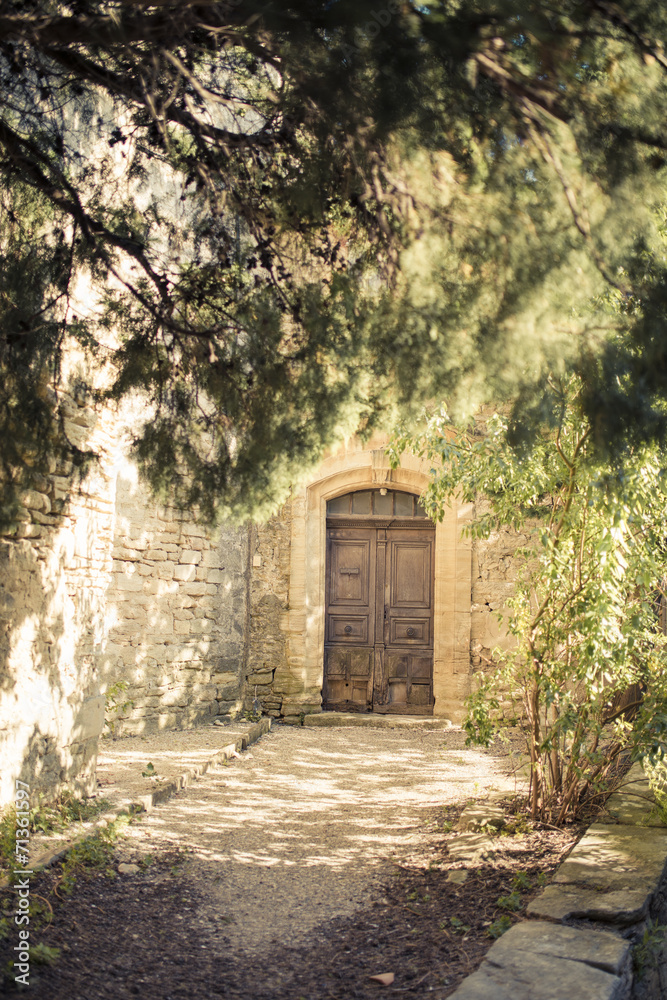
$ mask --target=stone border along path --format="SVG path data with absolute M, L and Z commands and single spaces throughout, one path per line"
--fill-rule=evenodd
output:
M 651 944 L 646 951 L 642 979 L 633 975 L 631 948 L 658 923 L 667 923 L 667 831 L 657 816 L 653 795 L 640 765 L 635 763 L 622 786 L 607 802 L 607 818 L 592 825 L 559 869 L 549 886 L 528 906 L 527 914 L 531 919 L 515 925 L 489 949 L 478 970 L 464 980 L 450 1000 L 630 1000 L 660 1000 L 667 997 L 667 941 L 657 942 L 651 963 Z M 102 742 L 97 769 L 103 795 L 111 800 L 111 808 L 93 822 L 73 824 L 63 837 L 33 838 L 33 847 L 49 843 L 31 862 L 35 872 L 60 860 L 79 840 L 124 814 L 150 810 L 213 769 L 246 749 L 271 729 L 271 720 L 265 717 L 257 723 L 229 724 Z M 492 845 L 492 837 L 483 830 L 502 822 L 496 801 L 504 794 L 491 792 L 484 804 L 466 807 L 459 823 L 460 836 L 448 846 L 451 855 L 474 864 Z M 326 713 L 304 717 L 306 727 L 368 726 L 391 729 L 441 729 L 450 727 L 448 720 Z M 151 757 L 157 761 L 155 778 L 139 777 Z
M 667 922 L 667 832 L 657 815 L 653 796 L 640 764 L 633 765 L 622 787 L 606 803 L 608 818 L 593 824 L 561 865 L 551 883 L 528 905 L 527 916 L 535 918 L 515 925 L 489 949 L 478 970 L 464 981 L 449 1000 L 627 1000 L 631 997 L 653 1000 L 667 999 L 667 944 L 663 927 L 651 948 L 654 925 Z M 645 932 L 648 940 L 637 977 L 633 975 L 632 946 L 646 941 Z M 483 834 L 464 835 L 478 838 L 469 850 L 482 850 Z M 474 808 L 477 828 L 483 820 L 484 805 Z M 487 820 L 492 824 L 495 814 L 490 807 Z M 466 830 L 466 813 L 466 809 L 459 825 Z
M 59 861 L 77 844 L 97 830 L 112 824 L 120 816 L 148 812 L 207 773 L 211 769 L 240 754 L 270 730 L 272 720 L 266 716 L 255 723 L 246 722 L 214 725 L 187 731 L 171 731 L 145 737 L 135 736 L 117 740 L 101 740 L 98 757 L 97 776 L 102 798 L 108 799 L 111 807 L 93 820 L 71 823 L 62 834 L 32 835 L 30 849 L 30 869 L 37 872 Z M 141 773 L 153 756 L 158 760 L 155 778 L 142 778 Z M 0 879 L 0 888 L 6 888 L 12 880 L 7 876 Z

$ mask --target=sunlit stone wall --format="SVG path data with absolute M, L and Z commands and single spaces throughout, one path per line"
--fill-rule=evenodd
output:
M 95 765 L 99 737 L 178 728 L 238 714 L 242 707 L 248 654 L 251 539 L 249 528 L 222 527 L 210 533 L 186 513 L 158 506 L 140 485 L 135 467 L 125 459 L 117 433 L 117 418 L 66 397 L 66 433 L 77 444 L 93 450 L 100 459 L 81 483 L 74 478 L 71 467 L 54 465 L 37 477 L 37 488 L 25 493 L 17 526 L 0 540 L 0 808 L 13 800 L 16 777 L 29 783 L 34 797 L 54 795 L 65 786 L 86 794 L 95 788 Z
M 506 614 L 508 610 L 507 603 L 515 591 L 519 563 L 515 558 L 515 553 L 518 548 L 529 545 L 529 534 L 517 532 L 505 526 L 492 532 L 488 539 L 475 540 L 473 548 L 471 639 L 471 664 L 473 675 L 490 670 L 501 660 L 503 651 L 509 648 L 514 641 L 498 618 L 498 613 Z M 484 513 L 489 503 L 480 497 L 476 505 L 478 514 Z
M 66 432 L 71 440 L 94 447 L 101 459 L 81 484 L 74 483 L 71 466 L 54 464 L 36 479 L 38 488 L 25 493 L 17 527 L 0 539 L 0 807 L 13 800 L 16 777 L 29 782 L 34 800 L 41 794 L 49 795 L 65 784 L 83 793 L 93 790 L 97 740 L 103 724 L 104 700 L 100 691 L 100 664 L 106 638 L 105 597 L 111 573 L 111 547 L 114 513 L 113 443 L 108 422 L 100 419 L 90 408 L 65 396 Z
M 255 698 L 259 700 L 263 711 L 275 717 L 291 713 L 290 699 L 295 693 L 301 695 L 303 685 L 294 679 L 287 668 L 287 619 L 289 594 L 292 515 L 292 502 L 288 501 L 266 524 L 252 526 L 250 533 L 250 571 L 248 650 L 246 666 L 246 708 L 251 708 Z
M 248 565 L 249 543 L 247 527 L 209 530 L 197 524 L 188 514 L 152 502 L 138 481 L 136 469 L 121 458 L 117 475 L 112 578 L 107 597 L 107 639 L 103 661 L 105 691 L 120 682 L 127 686 L 115 695 L 117 710 L 109 714 L 108 736 L 186 727 L 221 716 L 237 714 L 241 710 L 247 633 Z

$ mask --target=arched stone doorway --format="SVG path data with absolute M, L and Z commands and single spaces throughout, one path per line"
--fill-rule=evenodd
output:
M 327 502 L 346 494 L 385 488 L 389 491 L 419 496 L 429 481 L 429 464 L 415 456 L 404 455 L 399 468 L 391 470 L 383 447 L 384 441 L 380 439 L 365 446 L 357 441 L 326 459 L 311 482 L 293 495 L 290 558 L 289 606 L 284 625 L 287 639 L 287 665 L 291 688 L 289 713 L 320 711 L 323 701 L 326 625 L 326 596 Z M 432 712 L 459 722 L 463 715 L 463 700 L 470 690 L 471 571 L 472 561 L 470 540 L 461 536 L 461 531 L 470 513 L 470 508 L 454 502 L 434 529 L 433 558 L 433 649 Z
M 430 521 L 415 494 L 379 487 L 345 494 L 327 501 L 326 590 L 323 695 L 323 708 L 340 711 L 371 711 L 383 714 L 431 715 L 433 710 L 433 638 L 435 525 Z

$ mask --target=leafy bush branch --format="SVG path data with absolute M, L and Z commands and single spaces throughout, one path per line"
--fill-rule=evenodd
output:
M 582 804 L 603 795 L 622 753 L 659 760 L 667 727 L 665 663 L 667 652 L 658 617 L 667 571 L 665 528 L 667 493 L 665 461 L 657 447 L 639 444 L 626 451 L 622 465 L 612 466 L 592 444 L 594 430 L 584 414 L 582 380 L 576 376 L 548 383 L 550 414 L 529 453 L 513 447 L 512 430 L 502 413 L 495 413 L 467 428 L 453 426 L 444 409 L 430 415 L 421 434 L 398 436 L 395 445 L 396 455 L 408 447 L 433 462 L 433 480 L 423 498 L 430 515 L 440 520 L 453 496 L 476 504 L 476 516 L 467 529 L 474 538 L 484 539 L 500 527 L 517 531 L 516 591 L 499 617 L 510 639 L 509 648 L 494 652 L 495 664 L 482 676 L 468 702 L 466 727 L 470 741 L 485 745 L 506 726 L 521 724 L 531 764 L 529 799 L 531 817 L 560 824 L 574 817 Z

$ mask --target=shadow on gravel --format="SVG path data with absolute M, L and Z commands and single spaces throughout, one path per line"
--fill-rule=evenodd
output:
M 26 995 L 31 1000 L 114 1000 L 138 996 L 151 1000 L 227 998 L 234 1000 L 344 1000 L 375 995 L 446 998 L 492 943 L 488 930 L 499 915 L 518 920 L 542 875 L 551 871 L 570 842 L 542 834 L 505 847 L 502 862 L 469 870 L 464 884 L 449 881 L 450 872 L 462 866 L 447 857 L 447 832 L 467 799 L 494 786 L 514 790 L 504 750 L 485 754 L 465 749 L 463 733 L 362 733 L 355 731 L 271 735 L 227 768 L 221 768 L 141 821 L 117 847 L 113 868 L 120 862 L 139 864 L 137 874 L 112 877 L 98 873 L 78 879 L 70 896 L 64 895 L 58 868 L 36 877 L 31 895 L 36 908 L 30 942 L 61 950 L 52 965 L 32 964 L 28 990 L 7 985 L 8 996 Z M 518 909 L 499 910 L 498 899 L 512 894 L 517 871 L 524 873 Z M 3 968 L 11 961 L 16 929 L 9 922 L 0 949 Z M 393 971 L 395 983 L 383 988 L 367 977 Z M 16 901 L 6 892 L 3 905 L 11 911 Z

